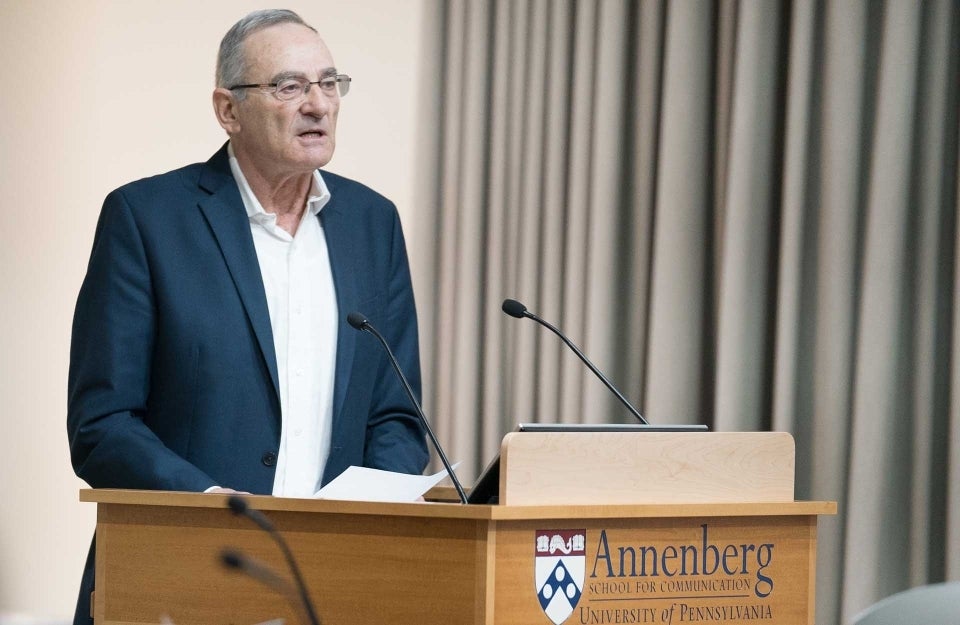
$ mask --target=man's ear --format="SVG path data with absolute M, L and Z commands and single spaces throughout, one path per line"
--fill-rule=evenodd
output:
M 218 122 L 228 135 L 232 135 L 238 133 L 240 129 L 240 123 L 237 108 L 238 103 L 235 98 L 232 92 L 224 88 L 216 88 L 212 95 L 212 101 L 214 109 Z

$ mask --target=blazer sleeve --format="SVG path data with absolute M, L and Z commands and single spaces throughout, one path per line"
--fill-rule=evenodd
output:
M 152 361 L 156 337 L 157 311 L 152 290 L 149 260 L 132 210 L 120 188 L 105 199 L 97 227 L 86 276 L 79 292 L 73 323 L 68 384 L 67 430 L 72 462 L 76 474 L 93 487 L 202 491 L 216 484 L 208 475 L 169 449 L 144 422 L 149 399 Z
M 429 460 L 424 431 L 407 395 L 387 358 L 382 357 L 373 391 L 371 408 L 367 424 L 364 458 L 364 466 L 414 474 L 422 474 Z M 391 214 L 388 275 L 386 287 L 384 327 L 378 328 L 387 340 L 419 401 L 421 393 L 419 346 L 416 311 L 406 248 L 397 212 L 391 205 Z

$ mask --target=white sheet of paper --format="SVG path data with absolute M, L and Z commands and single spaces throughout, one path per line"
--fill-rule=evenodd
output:
M 315 493 L 314 498 L 342 500 L 388 502 L 414 502 L 431 488 L 447 476 L 446 469 L 432 475 L 413 475 L 355 466 L 350 466 L 346 471 Z M 459 463 L 453 465 L 454 470 Z

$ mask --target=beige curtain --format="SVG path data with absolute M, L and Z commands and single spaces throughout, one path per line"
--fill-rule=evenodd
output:
M 502 298 L 513 297 L 567 332 L 653 423 L 708 423 L 715 430 L 787 430 L 797 438 L 797 498 L 839 501 L 840 515 L 820 522 L 817 623 L 840 623 L 883 596 L 911 586 L 960 577 L 960 268 L 958 264 L 958 91 L 960 83 L 960 3 L 953 1 L 700 1 L 438 0 L 436 123 L 431 163 L 433 198 L 419 215 L 434 228 L 433 275 L 425 275 L 426 401 L 440 437 L 473 474 L 494 454 L 500 439 L 518 421 L 630 421 L 631 417 L 549 331 L 500 313 Z

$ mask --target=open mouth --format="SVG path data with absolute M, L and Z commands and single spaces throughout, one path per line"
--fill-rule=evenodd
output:
M 300 133 L 300 137 L 311 139 L 318 139 L 322 138 L 326 136 L 325 132 L 321 130 L 312 130 L 306 132 Z

